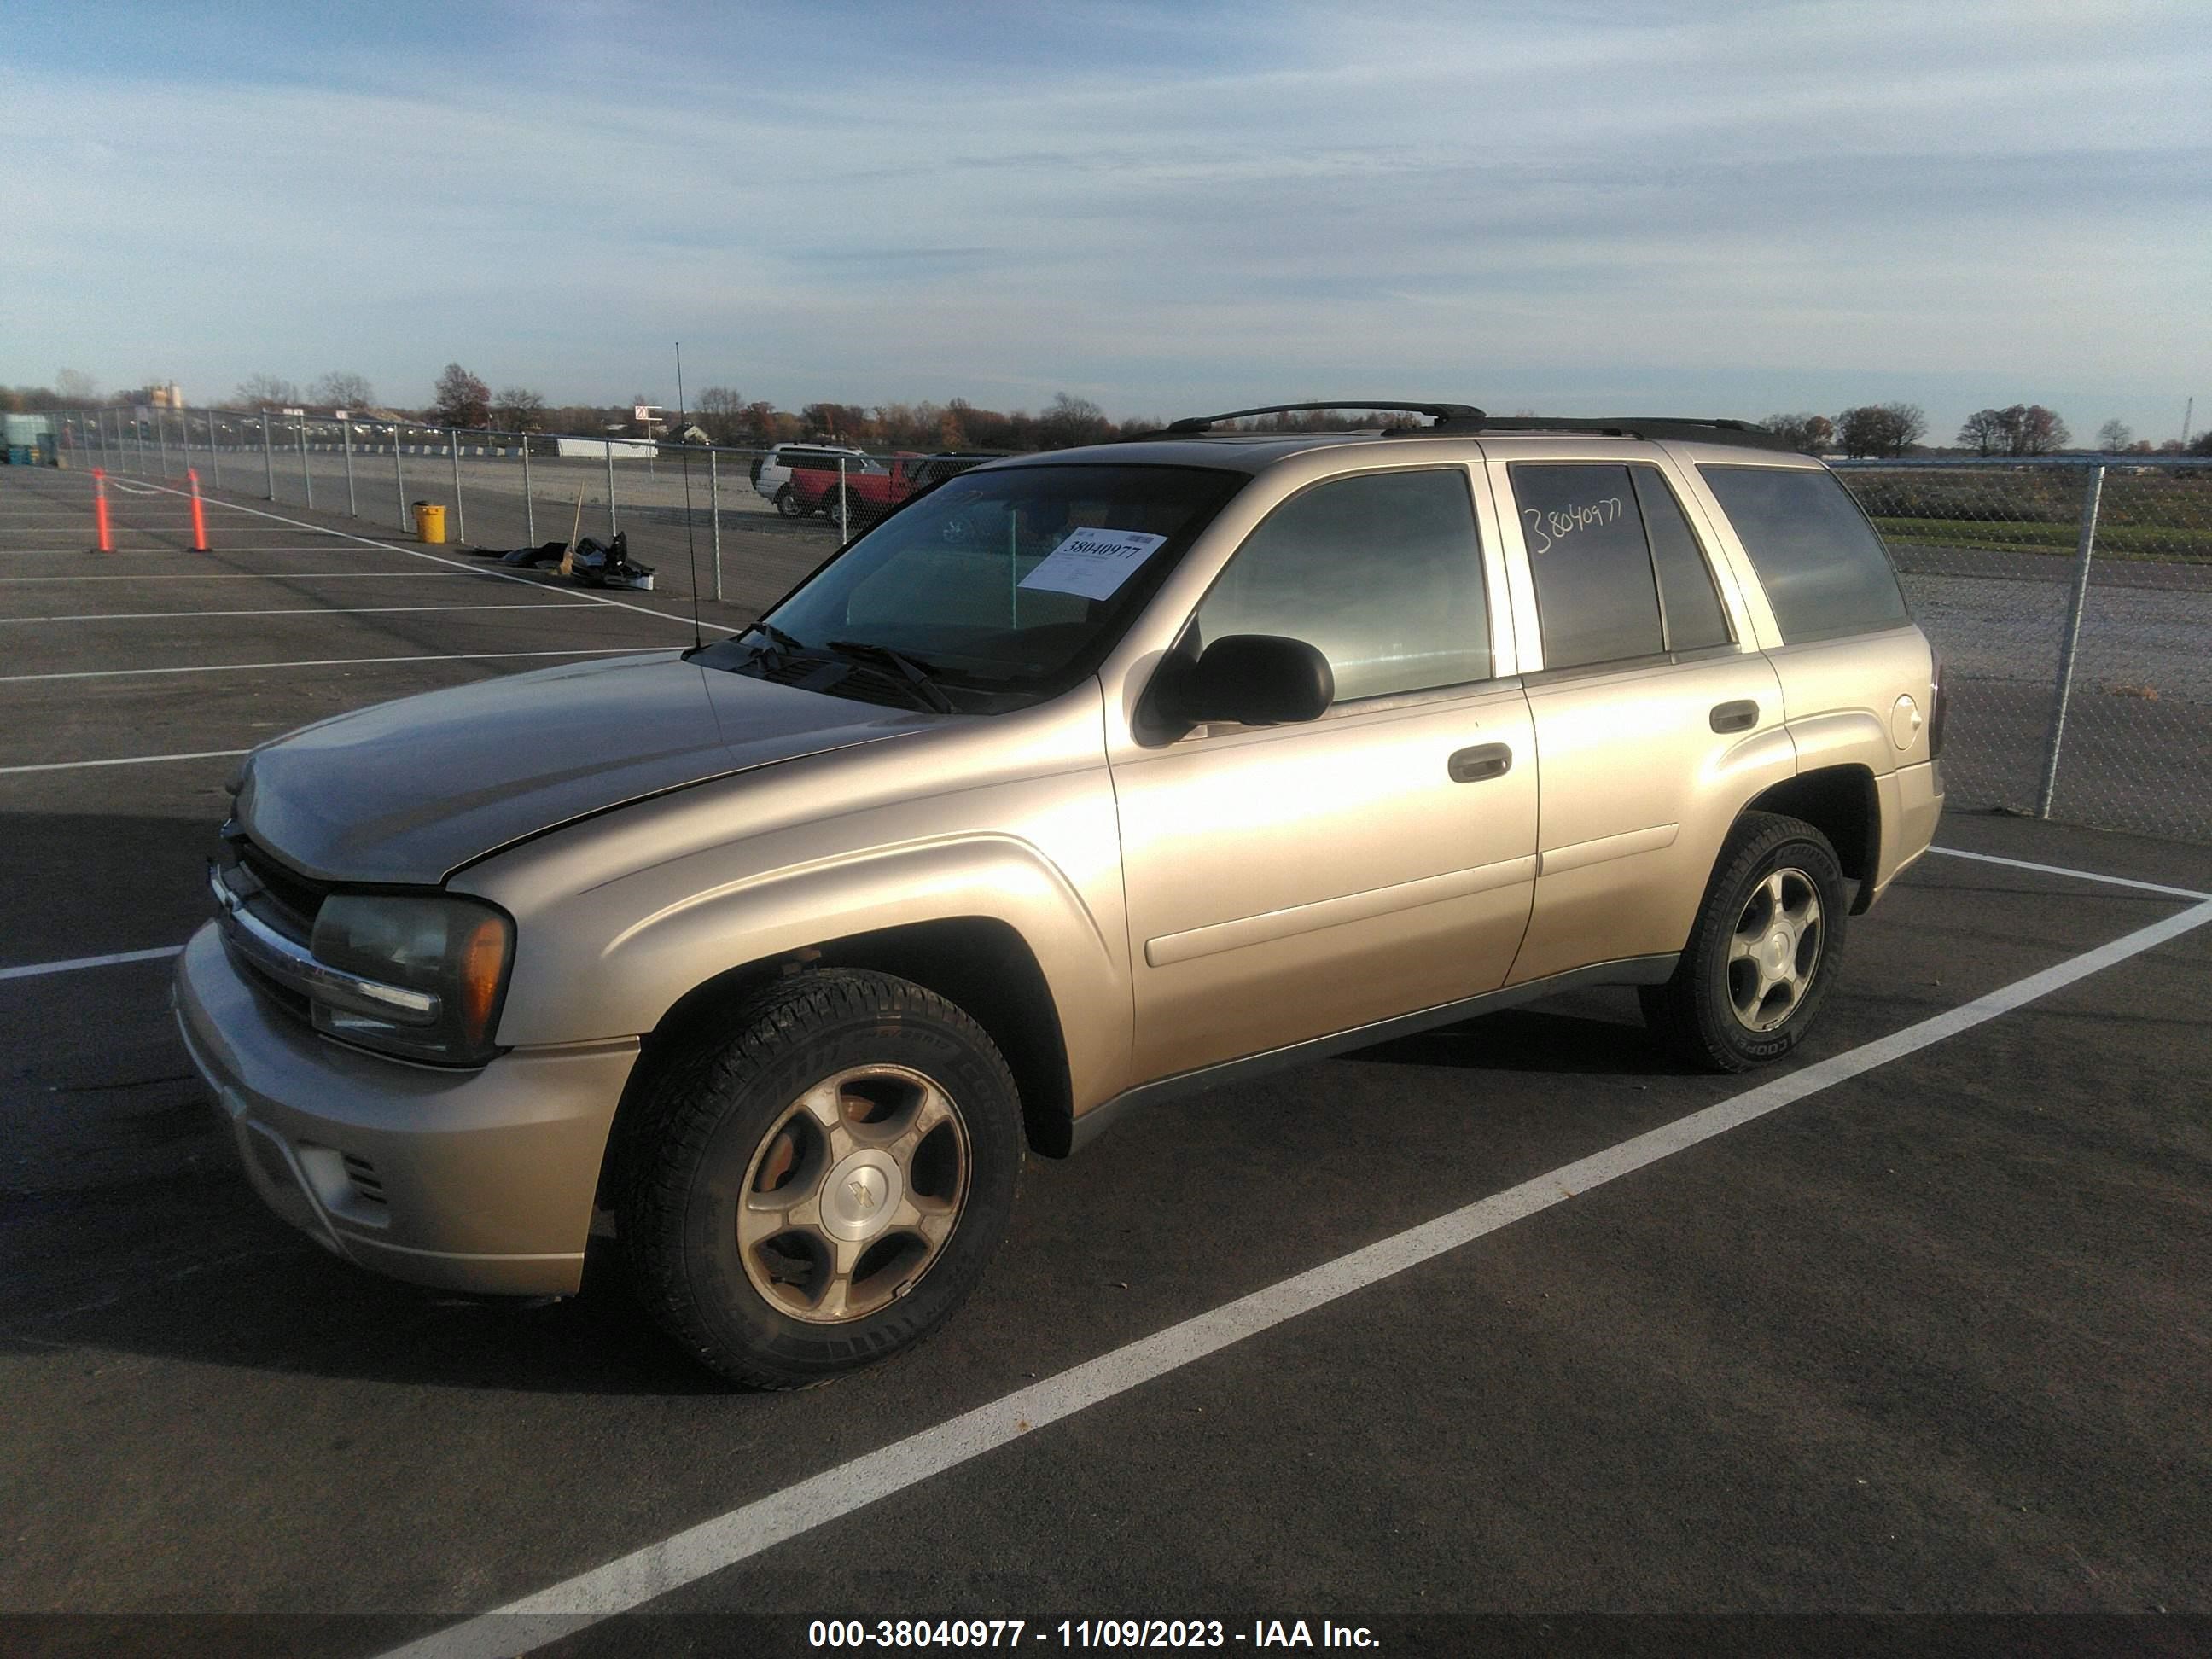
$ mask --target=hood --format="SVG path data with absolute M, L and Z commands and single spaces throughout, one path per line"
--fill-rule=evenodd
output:
M 940 723 L 932 714 L 882 708 L 744 677 L 659 653 L 544 669 L 386 703 L 322 720 L 254 751 L 247 759 L 234 817 L 254 842 L 307 875 L 327 881 L 435 885 L 460 866 L 522 838 L 650 795 L 786 760 L 887 738 Z

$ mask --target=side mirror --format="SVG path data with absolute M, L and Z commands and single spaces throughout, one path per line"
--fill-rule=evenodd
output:
M 1162 715 L 1187 725 L 1223 720 L 1256 726 L 1311 721 L 1320 717 L 1334 700 L 1334 674 L 1325 655 L 1309 642 L 1280 636 L 1242 635 L 1222 637 L 1206 647 L 1194 665 L 1184 658 L 1161 685 L 1158 703 Z

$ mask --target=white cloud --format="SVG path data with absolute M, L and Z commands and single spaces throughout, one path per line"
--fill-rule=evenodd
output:
M 420 397 L 447 357 L 564 398 L 659 389 L 672 337 L 711 380 L 777 398 L 1043 398 L 1063 384 L 1127 413 L 1342 386 L 1448 393 L 1562 407 L 1561 398 L 1695 400 L 1708 388 L 1799 387 L 1793 405 L 1918 394 L 1939 424 L 1991 398 L 2093 396 L 2148 433 L 2208 365 L 2201 327 L 2212 29 L 2197 9 L 1846 6 L 1301 8 L 1180 11 L 1133 6 L 1000 11 L 929 30 L 902 9 L 720 15 L 581 7 L 508 10 L 506 37 L 468 59 L 424 40 L 412 56 L 334 48 L 258 81 L 0 70 L 0 135 L 37 142 L 48 167 L 12 181 L 0 281 L 48 295 L 38 341 L 0 333 L 1 378 L 46 379 L 58 362 L 86 362 L 112 385 L 158 371 L 215 394 L 246 374 L 359 367 L 396 399 Z

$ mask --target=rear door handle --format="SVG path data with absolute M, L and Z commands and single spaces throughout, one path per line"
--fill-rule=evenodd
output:
M 1500 742 L 1467 748 L 1453 753 L 1448 762 L 1449 776 L 1455 782 L 1468 782 L 1487 780 L 1504 775 L 1510 769 L 1513 757 L 1510 745 Z
M 1758 702 L 1751 700 L 1742 700 L 1714 706 L 1710 714 L 1710 724 L 1711 731 L 1720 733 L 1747 730 L 1756 726 L 1759 714 Z

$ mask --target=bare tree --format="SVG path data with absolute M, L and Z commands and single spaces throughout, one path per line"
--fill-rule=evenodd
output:
M 2129 449 L 2135 441 L 2132 428 L 2117 418 L 2106 422 L 2099 429 L 2098 441 L 2100 450 L 2108 453 L 2118 453 Z
M 1088 399 L 1073 397 L 1060 392 L 1036 422 L 1036 434 L 1040 447 L 1060 448 L 1100 441 L 1112 434 L 1115 429 L 1106 420 L 1099 405 Z
M 516 431 L 532 431 L 540 428 L 546 408 L 545 401 L 541 393 L 529 388 L 511 386 L 501 390 L 491 401 L 490 411 L 505 428 Z
M 486 383 L 456 362 L 450 362 L 435 382 L 434 416 L 441 423 L 452 427 L 479 428 L 484 426 L 489 416 L 490 392 Z
M 796 435 L 798 424 L 794 417 L 775 410 L 772 404 L 764 400 L 757 400 L 746 404 L 744 411 L 744 435 L 747 441 L 756 445 L 766 446 Z
M 264 374 L 257 374 L 240 383 L 234 395 L 234 406 L 249 410 L 279 408 L 300 404 L 303 400 L 297 383 Z
M 1793 447 L 1809 454 L 1820 454 L 1832 447 L 1836 441 L 1835 427 L 1827 416 L 1814 413 L 1770 414 L 1761 424 Z
M 2013 440 L 2012 454 L 2026 456 L 2041 455 L 2065 447 L 2071 441 L 2070 432 L 2057 413 L 2039 404 L 2022 406 L 2015 404 L 2003 411 Z
M 1837 433 L 1847 453 L 1852 456 L 1896 457 L 1917 444 L 1926 430 L 1925 413 L 1917 405 L 1901 402 L 1848 408 L 1836 418 Z
M 1920 406 L 1910 403 L 1893 402 L 1878 406 L 1887 421 L 1886 432 L 1891 446 L 1887 453 L 1893 456 L 1900 456 L 1907 450 L 1917 447 L 1927 430 L 1926 415 Z
M 702 390 L 695 399 L 691 415 L 716 443 L 738 442 L 745 430 L 746 401 L 740 392 L 728 386 L 714 386 Z
M 805 404 L 799 412 L 801 422 L 811 435 L 849 443 L 859 443 L 874 436 L 874 422 L 866 407 L 823 402 Z
M 366 378 L 356 373 L 334 370 L 325 374 L 309 388 L 309 400 L 317 404 L 354 411 L 373 407 L 375 402 L 374 388 Z
M 2009 453 L 2011 443 L 2005 411 L 1985 407 L 1970 416 L 1960 429 L 1956 441 L 1960 447 L 1974 448 L 1978 455 L 1984 457 L 1998 453 Z
M 57 374 L 54 389 L 58 398 L 64 404 L 79 407 L 89 406 L 96 403 L 99 396 L 98 383 L 91 374 L 79 369 L 63 368 Z

